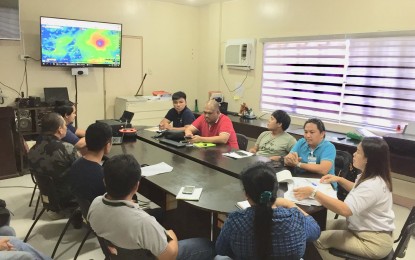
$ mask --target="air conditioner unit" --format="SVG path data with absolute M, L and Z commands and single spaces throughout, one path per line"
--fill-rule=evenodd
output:
M 254 69 L 255 65 L 255 47 L 256 39 L 239 39 L 237 40 L 227 40 L 225 48 L 225 56 L 224 58 L 225 64 L 228 68 L 233 69 L 250 70 Z

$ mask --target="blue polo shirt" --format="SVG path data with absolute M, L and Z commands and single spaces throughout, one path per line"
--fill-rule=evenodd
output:
M 67 132 L 65 137 L 61 139 L 63 140 L 61 141 L 67 142 L 73 145 L 74 145 L 79 141 L 79 137 L 75 135 L 76 129 L 71 122 L 70 124 L 67 125 Z
M 301 157 L 301 162 L 308 163 L 308 158 L 312 153 L 315 158 L 318 165 L 323 160 L 330 161 L 332 162 L 332 166 L 329 171 L 329 174 L 335 175 L 335 166 L 336 148 L 331 142 L 324 139 L 317 145 L 313 152 L 304 138 L 300 138 L 294 146 L 290 152 L 297 152 L 298 156 Z M 337 188 L 337 183 L 333 183 L 335 188 Z

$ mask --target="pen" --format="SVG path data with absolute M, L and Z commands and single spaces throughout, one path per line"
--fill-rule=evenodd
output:
M 314 186 L 319 186 L 317 184 L 309 180 L 306 180 Z

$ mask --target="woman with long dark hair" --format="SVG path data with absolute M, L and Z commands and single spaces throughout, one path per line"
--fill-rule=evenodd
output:
M 336 182 L 348 191 L 350 191 L 344 202 L 330 197 L 310 187 L 302 187 L 294 190 L 294 195 L 299 199 L 311 197 L 315 199 L 328 209 L 338 214 L 346 217 L 347 219 L 337 220 L 332 223 L 328 223 L 326 231 L 322 232 L 320 237 L 315 244 L 319 249 L 324 259 L 334 259 L 327 251 L 328 248 L 334 248 L 360 256 L 371 259 L 379 259 L 383 258 L 391 252 L 393 244 L 393 239 L 392 232 L 395 228 L 394 221 L 395 217 L 392 207 L 393 203 L 392 196 L 392 183 L 390 169 L 389 147 L 383 139 L 375 137 L 367 137 L 362 140 L 353 156 L 353 165 L 362 172 L 357 178 L 355 183 L 349 181 L 339 176 L 326 175 L 321 178 L 321 182 L 327 183 Z
M 247 199 L 251 206 L 244 210 L 231 213 L 226 220 L 216 243 L 216 248 L 217 254 L 230 257 L 234 259 L 300 259 L 303 255 L 305 251 L 306 241 L 311 241 L 317 239 L 320 233 L 320 228 L 314 219 L 299 208 L 292 202 L 282 198 L 276 199 L 276 193 L 278 189 L 278 184 L 273 168 L 264 163 L 257 163 L 250 166 L 242 172 L 240 177 Z

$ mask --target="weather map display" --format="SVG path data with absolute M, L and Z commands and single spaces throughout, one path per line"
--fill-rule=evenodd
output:
M 41 17 L 40 21 L 41 61 L 41 66 L 59 66 L 82 67 L 121 67 L 121 54 L 122 24 L 65 19 L 61 18 Z

